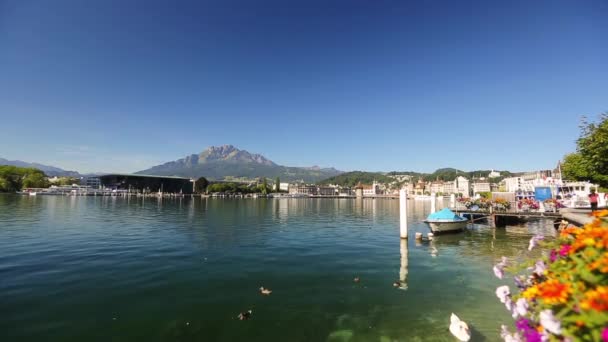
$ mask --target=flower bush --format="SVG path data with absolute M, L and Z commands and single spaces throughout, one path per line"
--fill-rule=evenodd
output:
M 547 199 L 544 201 L 543 202 L 545 206 L 547 209 L 551 209 L 555 208 L 557 209 L 566 207 L 562 204 L 562 203 L 555 199 L 554 199 L 550 198 L 552 199 Z
M 517 204 L 519 209 L 526 210 L 530 209 L 533 210 L 539 209 L 539 205 L 538 202 L 533 199 L 528 198 L 524 198 L 520 200 L 519 200 Z
M 608 341 L 608 210 L 595 213 L 595 221 L 580 228 L 570 226 L 560 231 L 559 236 L 554 241 L 546 242 L 542 236 L 535 236 L 530 240 L 529 251 L 540 243 L 548 251 L 545 256 L 536 261 L 521 274 L 516 274 L 514 278 L 518 293 L 511 293 L 509 286 L 500 286 L 496 291 L 496 295 L 510 312 L 515 320 L 515 332 L 510 332 L 506 326 L 502 327 L 501 337 L 506 341 Z M 493 273 L 502 280 L 510 261 L 503 257 L 501 262 L 494 266 Z
M 472 207 L 476 206 L 480 209 L 487 209 L 492 205 L 491 201 L 487 199 L 482 197 L 477 199 L 467 198 L 463 197 L 458 199 L 458 202 L 463 204 L 467 209 L 471 209 Z
M 492 207 L 493 205 L 494 210 L 499 211 L 506 211 L 510 209 L 511 208 L 511 204 L 508 200 L 500 198 L 498 198 L 492 202 Z

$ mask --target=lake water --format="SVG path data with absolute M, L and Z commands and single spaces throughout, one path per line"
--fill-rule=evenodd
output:
M 415 231 L 429 232 L 423 221 L 430 209 L 429 201 L 409 201 L 410 240 L 399 240 L 399 200 L 365 199 L 144 199 L 0 195 L 0 330 L 6 341 L 455 341 L 448 331 L 449 314 L 455 312 L 473 328 L 473 341 L 498 341 L 500 324 L 513 322 L 494 294 L 496 286 L 507 283 L 493 277 L 492 266 L 500 257 L 525 254 L 529 238 L 536 233 L 553 233 L 549 222 L 538 221 L 522 226 L 493 229 L 477 224 L 465 233 L 439 236 L 432 242 L 416 242 L 414 236 Z M 254 310 L 250 320 L 240 321 L 235 316 L 248 309 Z M 394 288 L 392 284 L 401 277 L 407 279 L 407 290 Z M 260 285 L 273 289 L 271 296 L 261 296 L 258 291 Z

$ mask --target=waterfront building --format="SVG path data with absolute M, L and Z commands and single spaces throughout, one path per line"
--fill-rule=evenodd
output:
M 288 192 L 289 190 L 289 183 L 283 182 L 282 181 L 279 185 L 279 189 L 282 191 L 284 191 Z
M 347 187 L 339 187 L 337 188 L 338 196 L 354 196 L 355 194 L 355 193 L 351 188 Z
M 457 183 L 454 181 L 447 181 L 443 183 L 443 193 L 446 194 L 450 194 L 457 193 L 457 188 L 455 183 Z
M 306 195 L 317 195 L 317 187 L 316 185 L 296 184 L 290 184 L 289 187 L 289 194 Z
M 425 182 L 420 178 L 414 187 L 414 195 L 424 195 L 425 191 L 426 191 L 425 186 Z
M 129 192 L 144 193 L 151 193 L 156 192 L 189 194 L 193 193 L 194 182 L 188 178 L 168 176 L 145 175 L 135 174 L 108 174 L 99 177 L 100 183 L 103 188 L 115 190 L 121 190 Z
M 379 187 L 379 185 L 374 181 L 372 185 L 370 186 L 363 186 L 363 196 L 373 196 L 378 195 L 381 193 Z
M 92 177 L 81 177 L 80 183 L 81 185 L 89 187 L 93 189 L 97 189 L 101 188 L 101 182 L 99 177 L 94 176 Z
M 319 186 L 317 190 L 317 194 L 323 196 L 336 196 L 337 194 L 337 188 L 329 186 Z
M 433 193 L 445 193 L 444 182 L 442 181 L 434 181 L 436 182 L 431 182 L 430 188 L 430 192 Z
M 462 194 L 465 198 L 470 196 L 470 183 L 468 179 L 462 176 L 458 176 L 455 181 L 456 191 L 456 193 Z
M 491 192 L 490 182 L 476 182 L 474 183 L 473 184 L 473 192 L 474 194 L 478 194 L 482 192 Z

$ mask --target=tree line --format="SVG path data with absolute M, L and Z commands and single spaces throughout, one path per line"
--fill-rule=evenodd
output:
M 266 178 L 261 179 L 261 184 L 255 184 L 251 185 L 232 182 L 222 182 L 210 183 L 205 177 L 201 177 L 196 180 L 195 187 L 195 193 L 216 193 L 220 192 L 225 193 L 240 193 L 244 194 L 253 193 L 258 193 L 267 194 L 273 191 L 272 187 L 268 185 L 268 182 Z M 275 192 L 280 192 L 279 187 L 280 181 L 278 176 L 275 181 Z
M 49 186 L 49 182 L 45 174 L 41 170 L 34 168 L 28 168 L 5 165 L 1 165 L 0 168 L 0 192 L 14 192 L 19 191 L 25 188 L 45 188 Z

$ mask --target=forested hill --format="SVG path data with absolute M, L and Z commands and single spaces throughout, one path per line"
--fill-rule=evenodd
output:
M 374 180 L 379 183 L 391 183 L 397 180 L 390 176 L 403 175 L 411 176 L 415 182 L 420 179 L 427 181 L 433 181 L 437 180 L 446 181 L 453 181 L 457 176 L 462 176 L 468 179 L 473 179 L 486 178 L 491 182 L 497 183 L 504 178 L 514 176 L 519 174 L 506 171 L 498 171 L 501 177 L 491 178 L 487 178 L 491 170 L 464 171 L 451 168 L 441 168 L 432 173 L 423 173 L 411 171 L 395 171 L 386 173 L 374 172 L 355 171 L 341 174 L 333 177 L 322 180 L 317 184 L 334 184 L 344 186 L 354 186 L 359 183 L 364 184 L 371 184 Z
M 385 174 L 373 172 L 354 171 L 345 173 L 325 179 L 317 184 L 336 184 L 336 185 L 352 187 L 360 183 L 363 184 L 371 184 L 375 181 L 379 183 L 389 183 L 394 181 L 394 179 L 387 176 Z

